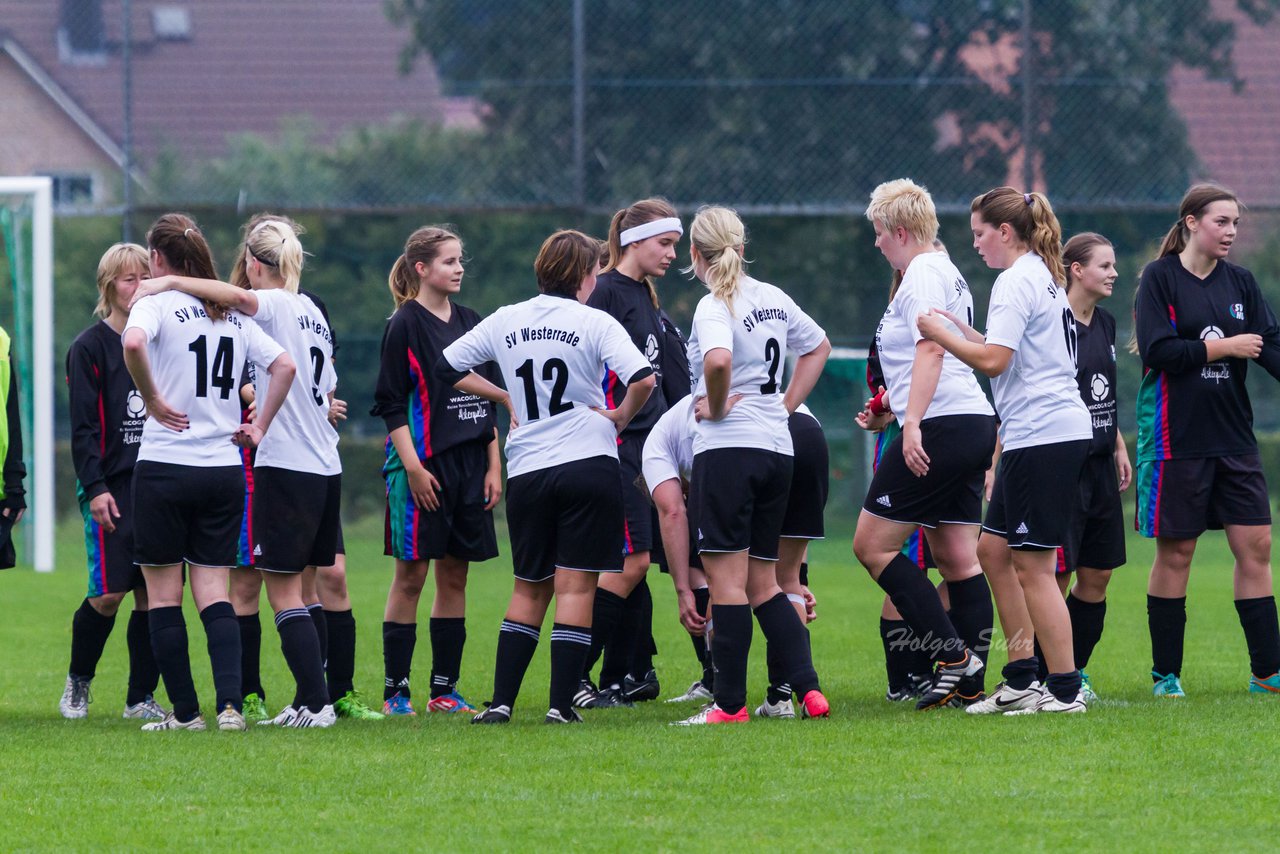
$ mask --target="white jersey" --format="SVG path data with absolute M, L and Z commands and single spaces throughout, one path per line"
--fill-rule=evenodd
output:
M 241 404 L 238 389 L 239 374 L 246 360 L 269 366 L 284 350 L 261 330 L 253 320 L 231 311 L 223 321 L 210 320 L 200 300 L 183 293 L 170 291 L 141 299 L 132 309 L 125 329 L 138 328 L 148 335 L 148 356 L 156 388 L 171 408 L 187 415 L 191 426 L 183 432 L 172 431 L 149 417 L 144 424 L 138 460 L 193 466 L 241 466 L 241 452 L 230 440 L 240 425 Z
M 603 385 L 606 364 L 625 382 L 652 372 L 648 359 L 636 348 L 622 326 L 607 313 L 578 303 L 576 299 L 542 293 L 531 300 L 499 309 L 444 349 L 442 357 L 454 370 L 467 371 L 491 360 L 498 365 L 512 401 L 519 426 L 508 434 L 505 450 L 511 477 L 569 462 L 599 456 L 617 457 L 617 435 L 613 422 L 591 409 L 606 409 Z
M 825 339 L 825 333 L 788 295 L 775 286 L 743 276 L 731 312 L 725 304 L 708 293 L 696 307 L 688 353 L 698 395 L 704 395 L 703 354 L 719 347 L 732 352 L 731 394 L 745 395 L 719 422 L 704 420 L 697 425 L 694 453 L 717 448 L 747 448 L 767 450 L 791 456 L 793 452 L 781 388 L 787 349 L 803 355 L 815 350 Z
M 884 314 L 876 331 L 876 348 L 887 387 L 890 407 L 900 424 L 907 411 L 916 346 L 923 337 L 917 326 L 917 317 L 933 309 L 945 309 L 973 326 L 973 299 L 967 284 L 945 252 L 932 252 L 918 256 L 910 262 L 900 285 Z M 921 420 L 948 415 L 992 415 L 992 410 L 971 369 L 950 353 L 944 353 L 941 370 L 933 398 Z M 948 327 L 958 332 L 948 321 Z
M 693 461 L 693 445 L 696 422 L 694 416 L 694 399 L 691 394 L 672 404 L 652 427 L 645 441 L 642 454 L 642 473 L 650 494 L 659 484 L 672 479 L 690 480 Z
M 1076 379 L 1076 322 L 1063 289 L 1057 285 L 1040 256 L 1027 252 L 995 280 L 989 305 L 986 342 L 1015 350 L 1007 370 L 992 379 L 992 389 L 999 418 L 1002 446 L 1006 450 L 1092 438 L 1091 418 L 1079 394 Z
M 281 289 L 254 290 L 259 306 L 253 320 L 291 355 L 298 368 L 291 389 L 257 451 L 254 467 L 271 467 L 329 476 L 341 473 L 337 432 L 328 419 L 329 395 L 336 387 L 331 330 L 323 315 L 310 298 Z M 263 364 L 254 374 L 255 395 L 260 402 L 267 391 L 268 375 Z

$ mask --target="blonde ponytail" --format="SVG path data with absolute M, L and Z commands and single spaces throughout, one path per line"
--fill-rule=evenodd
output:
M 278 220 L 264 220 L 249 232 L 245 242 L 246 252 L 260 263 L 272 269 L 283 284 L 284 289 L 294 294 L 298 293 L 304 261 L 303 249 L 292 226 Z
M 741 279 L 745 273 L 746 262 L 742 254 L 746 241 L 745 227 L 735 211 L 728 208 L 716 206 L 704 206 L 697 213 L 690 227 L 690 240 L 705 264 L 703 279 L 713 297 L 725 303 L 732 316 L 734 311 L 734 300 L 739 290 Z M 694 271 L 690 266 L 685 272 Z
M 416 298 L 419 287 L 417 277 L 413 275 L 405 254 L 401 254 L 396 260 L 388 277 L 388 285 L 396 311 L 408 302 Z

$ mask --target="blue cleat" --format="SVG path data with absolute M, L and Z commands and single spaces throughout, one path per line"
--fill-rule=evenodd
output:
M 1098 700 L 1098 696 L 1092 687 L 1088 673 L 1081 670 L 1081 676 L 1082 684 L 1080 693 L 1086 705 L 1092 705 Z
M 416 712 L 412 706 L 409 698 L 399 693 L 397 693 L 385 701 L 382 713 L 387 716 L 416 716 Z
M 1260 678 L 1256 676 L 1251 676 L 1248 689 L 1250 693 L 1265 693 L 1280 694 L 1280 672 L 1265 678 Z
M 1175 674 L 1162 675 L 1153 670 L 1151 674 L 1154 680 L 1153 693 L 1154 697 L 1184 698 L 1186 695 L 1180 683 L 1179 677 Z

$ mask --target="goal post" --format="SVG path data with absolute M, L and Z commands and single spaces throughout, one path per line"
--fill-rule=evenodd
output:
M 53 179 L 45 176 L 0 177 L 0 199 L 14 197 L 29 199 L 31 208 L 30 251 L 31 346 L 30 361 L 31 433 L 23 436 L 32 464 L 28 477 L 28 529 L 32 538 L 32 564 L 37 572 L 52 572 L 55 563 L 54 544 L 55 505 L 54 486 L 54 425 L 53 398 L 55 383 L 53 335 Z M 10 245 L 18 246 L 16 238 Z

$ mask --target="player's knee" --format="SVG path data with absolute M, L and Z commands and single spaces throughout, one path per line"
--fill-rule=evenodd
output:
M 116 614 L 123 599 L 125 594 L 121 593 L 107 593 L 90 600 L 91 606 L 100 614 L 104 616 L 112 616 Z

